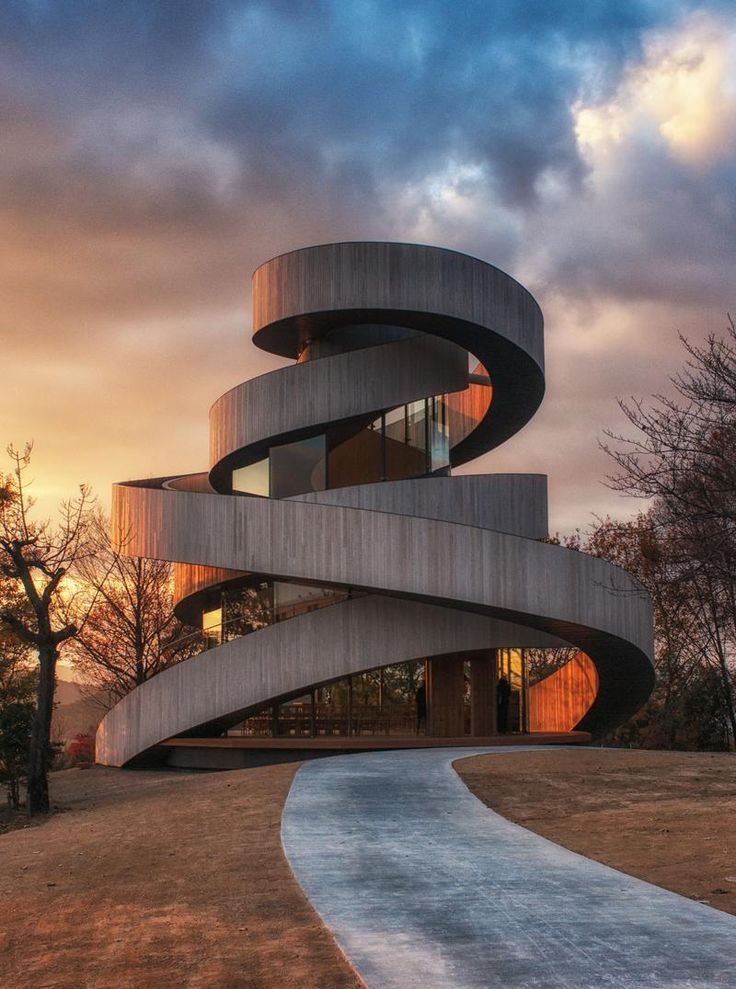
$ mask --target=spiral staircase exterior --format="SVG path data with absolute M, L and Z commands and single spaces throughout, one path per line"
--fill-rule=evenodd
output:
M 628 719 L 644 703 L 654 685 L 651 606 L 638 581 L 608 562 L 547 542 L 546 477 L 536 474 L 451 475 L 451 471 L 500 445 L 530 421 L 544 394 L 543 318 L 535 299 L 515 280 L 489 264 L 453 251 L 409 244 L 358 242 L 309 247 L 268 260 L 253 275 L 253 343 L 296 364 L 237 385 L 210 409 L 210 470 L 206 473 L 117 484 L 113 500 L 113 537 L 122 553 L 175 561 L 177 615 L 209 635 L 208 648 L 137 687 L 109 712 L 97 731 L 97 761 L 124 766 L 186 739 L 214 739 L 254 716 L 343 679 L 414 660 L 424 660 L 427 706 L 422 744 L 445 744 L 462 736 L 493 740 L 497 731 L 499 657 L 511 650 L 575 648 L 570 662 L 525 692 L 522 731 L 602 734 Z

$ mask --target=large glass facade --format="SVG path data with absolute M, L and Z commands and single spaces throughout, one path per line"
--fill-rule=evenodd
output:
M 414 660 L 344 677 L 328 683 L 317 685 L 307 693 L 264 706 L 228 733 L 235 736 L 272 738 L 279 737 L 407 737 L 432 733 L 432 699 L 425 690 L 425 660 Z M 228 597 L 223 596 L 222 614 L 228 614 L 233 602 L 240 601 L 243 612 L 234 624 L 213 628 L 216 609 L 212 609 L 202 617 L 208 626 L 212 646 L 232 638 L 236 630 L 241 634 L 274 621 L 281 621 L 345 599 L 349 592 L 276 582 L 230 589 Z M 495 668 L 497 679 L 506 678 L 510 689 L 505 702 L 499 705 L 498 730 L 502 733 L 522 733 L 528 731 L 525 651 L 520 649 L 500 649 L 496 651 Z M 471 714 L 473 691 L 471 659 L 462 662 L 462 735 L 471 736 L 473 730 Z M 501 724 L 502 711 L 505 723 Z
M 201 617 L 203 645 L 206 649 L 281 621 L 346 600 L 349 596 L 354 596 L 356 592 L 276 581 L 267 581 L 260 578 L 250 578 L 243 581 L 227 585 L 219 593 L 209 596 Z
M 425 730 L 425 722 L 418 726 L 417 707 L 417 693 L 423 681 L 424 661 L 412 661 L 342 678 L 316 688 L 308 694 L 262 708 L 229 734 L 258 737 L 408 736 Z
M 449 425 L 447 396 L 435 396 L 391 409 L 374 421 L 331 427 L 326 433 L 295 442 L 272 446 L 267 458 L 232 471 L 232 491 L 279 498 L 315 491 L 352 485 L 418 477 L 449 468 L 450 460 Z
M 312 491 L 324 490 L 327 485 L 327 457 L 326 436 L 323 434 L 299 441 L 272 447 L 270 451 L 270 497 L 275 498 L 284 498 Z

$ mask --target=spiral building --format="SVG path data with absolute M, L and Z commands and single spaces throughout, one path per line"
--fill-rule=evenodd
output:
M 206 473 L 123 483 L 114 487 L 113 535 L 123 553 L 175 561 L 176 613 L 199 631 L 201 649 L 137 688 L 108 713 L 97 732 L 97 761 L 118 767 L 157 754 L 178 765 L 234 765 L 251 748 L 390 747 L 516 738 L 587 739 L 624 722 L 644 703 L 653 686 L 651 607 L 639 583 L 608 562 L 547 542 L 546 477 L 534 474 L 451 475 L 451 471 L 502 444 L 532 418 L 544 393 L 543 318 L 533 297 L 511 277 L 484 262 L 449 250 L 406 244 L 359 242 L 310 247 L 271 259 L 253 275 L 253 340 L 257 346 L 297 363 L 245 382 L 223 395 L 210 409 L 210 469 Z M 530 686 L 527 666 L 551 655 L 550 673 Z

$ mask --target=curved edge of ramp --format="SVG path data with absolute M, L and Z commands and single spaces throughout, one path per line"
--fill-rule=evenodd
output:
M 736 918 L 585 858 L 500 817 L 471 794 L 451 765 L 457 758 L 494 752 L 489 748 L 467 747 L 347 755 L 308 762 L 298 771 L 284 808 L 281 841 L 296 879 L 369 989 L 474 989 L 497 986 L 512 989 L 598 989 L 609 986 L 630 989 L 725 989 L 736 985 L 728 947 L 736 936 Z

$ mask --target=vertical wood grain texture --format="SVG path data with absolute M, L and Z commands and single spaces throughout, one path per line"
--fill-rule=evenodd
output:
M 428 477 L 373 484 L 365 484 L 293 496 L 290 500 L 333 505 L 441 520 L 514 534 L 533 539 L 544 539 L 548 533 L 547 492 L 547 477 L 539 474 L 468 474 L 449 477 Z
M 472 656 L 470 662 L 471 735 L 475 737 L 485 737 L 497 734 L 496 681 L 496 651 L 488 649 L 485 654 Z
M 529 730 L 533 732 L 560 732 L 569 731 L 577 725 L 591 706 L 598 691 L 598 678 L 595 666 L 589 656 L 580 651 L 567 663 L 554 673 L 528 689 Z
M 267 262 L 256 270 L 253 277 L 253 330 L 256 337 L 268 326 L 302 314 L 381 310 L 442 316 L 490 328 L 513 341 L 532 355 L 543 369 L 543 319 L 538 304 L 523 286 L 492 265 L 460 253 L 430 246 L 373 242 L 354 242 L 318 246 L 288 253 Z M 287 355 L 297 355 L 287 348 Z
M 428 664 L 428 687 L 427 692 L 428 714 L 428 734 L 434 737 L 462 737 L 464 733 L 464 660 L 462 656 L 452 655 L 430 660 Z

